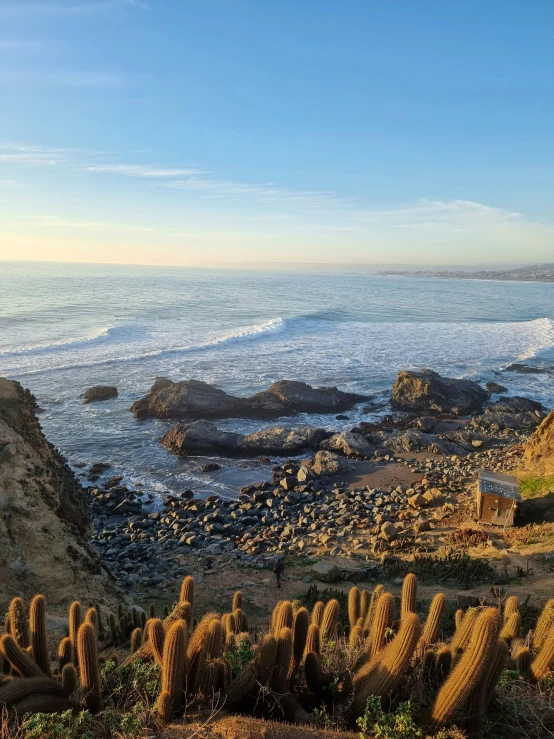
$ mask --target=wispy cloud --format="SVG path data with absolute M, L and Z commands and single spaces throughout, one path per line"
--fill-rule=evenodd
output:
M 190 176 L 200 174 L 201 170 L 190 168 L 172 168 L 154 167 L 143 165 L 113 164 L 107 164 L 105 165 L 90 165 L 85 167 L 85 170 L 89 172 L 119 174 L 132 177 L 147 178 L 169 178 Z
M 0 165 L 39 166 L 53 166 L 61 163 L 67 160 L 67 154 L 69 150 L 60 148 L 54 148 L 35 146 L 24 146 L 12 144 L 0 144 Z
M 41 215 L 39 216 L 33 216 L 32 220 L 36 223 L 42 226 L 73 229 L 99 231 L 106 231 L 129 232 L 131 233 L 142 232 L 152 233 L 159 230 L 153 227 L 148 227 L 131 224 L 114 223 L 106 222 L 78 221 L 69 220 L 55 215 Z

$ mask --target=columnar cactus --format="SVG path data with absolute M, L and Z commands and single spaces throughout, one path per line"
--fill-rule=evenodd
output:
M 165 631 L 161 619 L 151 619 L 148 623 L 148 643 L 149 643 L 155 660 L 161 668 L 163 661 L 163 649 L 165 638 Z
M 337 630 L 337 623 L 340 607 L 338 600 L 332 598 L 326 605 L 323 614 L 320 630 L 320 635 L 322 640 L 325 641 L 336 638 Z
M 266 685 L 271 678 L 276 661 L 277 647 L 277 640 L 273 635 L 269 634 L 264 637 L 259 646 L 256 654 L 255 663 L 257 671 L 257 679 L 261 685 Z
M 179 603 L 183 603 L 187 602 L 191 604 L 191 608 L 193 607 L 194 603 L 195 585 L 193 577 L 189 575 L 184 578 L 181 586 Z
M 166 635 L 164 646 L 161 685 L 161 692 L 157 706 L 157 710 L 164 721 L 171 720 L 174 714 L 181 710 L 183 695 L 183 684 L 185 676 L 186 664 L 187 640 L 188 627 L 182 619 L 173 623 Z M 167 695 L 172 699 L 170 707 Z
M 457 629 L 461 628 L 460 627 L 464 617 L 464 613 L 463 609 L 458 609 L 455 614 L 455 628 Z
M 531 682 L 536 683 L 542 679 L 550 670 L 554 663 L 554 628 L 551 628 L 546 637 L 542 642 L 540 650 L 531 664 L 529 672 L 529 678 Z
M 96 713 L 100 710 L 101 702 L 100 673 L 99 668 L 97 634 L 95 625 L 89 622 L 85 622 L 79 628 L 77 635 L 77 651 L 79 667 L 79 673 L 81 686 L 85 695 L 85 701 L 88 709 L 92 714 Z
M 293 622 L 293 614 L 292 603 L 286 600 L 281 602 L 281 604 L 275 618 L 273 633 L 278 636 L 283 628 L 292 628 Z
M 540 649 L 544 643 L 552 626 L 554 625 L 554 599 L 550 599 L 545 605 L 542 612 L 537 621 L 537 622 L 533 637 L 533 645 L 536 649 Z
M 29 633 L 26 611 L 23 601 L 19 596 L 11 600 L 8 613 L 9 627 L 5 630 L 11 634 L 18 646 L 22 649 L 27 649 L 31 644 Z
M 378 600 L 384 592 L 384 587 L 382 584 L 378 584 L 371 594 L 369 606 L 364 619 L 363 630 L 365 638 L 370 634 L 374 619 Z
M 513 613 L 519 613 L 519 600 L 517 596 L 511 596 L 507 598 L 504 607 L 504 613 L 503 611 L 504 622 L 506 622 Z
M 293 628 L 293 655 L 290 664 L 289 680 L 298 668 L 304 655 L 309 627 L 309 614 L 306 608 L 301 607 L 294 613 Z
M 452 663 L 452 651 L 447 645 L 443 645 L 437 652 L 435 659 L 434 676 L 435 681 L 440 685 L 446 678 L 450 671 Z
M 318 655 L 313 652 L 309 652 L 306 656 L 304 667 L 306 682 L 308 689 L 317 694 L 321 688 L 329 684 L 331 680 L 330 676 L 323 673 Z
M 293 636 L 290 628 L 286 627 L 281 629 L 276 639 L 277 645 L 275 664 L 272 675 L 271 682 L 271 687 L 278 693 L 284 693 L 286 689 L 288 673 L 293 651 Z
M 77 633 L 81 623 L 81 605 L 79 601 L 74 601 L 70 606 L 68 615 L 69 637 L 73 644 L 74 651 L 74 655 L 76 655 L 76 643 Z
M 236 591 L 234 594 L 232 602 L 232 610 L 233 612 L 238 609 L 242 609 L 243 599 L 243 597 L 241 591 Z
M 401 621 L 409 613 L 416 613 L 417 583 L 417 579 L 416 575 L 412 573 L 408 573 L 404 579 L 401 597 Z
M 309 626 L 306 640 L 305 653 L 314 652 L 319 656 L 320 652 L 320 635 L 319 628 L 316 623 L 311 623 Z
M 348 603 L 348 612 L 350 627 L 353 629 L 361 615 L 360 609 L 361 603 L 361 595 L 359 589 L 356 587 L 352 587 L 349 592 Z
M 98 613 L 95 607 L 89 607 L 86 612 L 84 622 L 93 625 L 95 630 L 97 639 L 98 639 L 99 633 Z
M 64 693 L 66 696 L 70 696 L 75 690 L 77 686 L 77 672 L 73 663 L 67 663 L 61 671 L 61 680 Z
M 505 640 L 510 641 L 518 637 L 520 633 L 522 620 L 521 616 L 518 611 L 514 611 L 507 618 L 505 617 L 504 623 L 500 633 L 500 638 Z
M 324 605 L 322 601 L 317 601 L 314 605 L 311 616 L 311 623 L 321 627 L 321 624 L 323 616 L 324 609 Z
M 31 601 L 29 612 L 29 622 L 30 626 L 32 654 L 35 661 L 44 673 L 49 676 L 51 675 L 50 660 L 48 649 L 46 622 L 46 602 L 43 595 L 35 595 Z
M 142 629 L 139 627 L 134 629 L 131 635 L 131 642 L 130 646 L 131 650 L 131 654 L 135 653 L 139 650 L 142 645 Z
M 39 666 L 29 655 L 27 651 L 20 648 L 13 637 L 8 634 L 4 634 L 0 640 L 0 650 L 4 656 L 9 662 L 17 673 L 22 677 L 30 678 L 33 677 L 45 677 L 45 674 Z
M 438 694 L 432 709 L 431 720 L 431 728 L 435 732 L 451 721 L 454 715 L 465 703 L 468 697 L 490 667 L 496 647 L 500 623 L 498 609 L 488 608 L 477 617 L 469 645 L 443 685 Z
M 246 616 L 241 608 L 237 608 L 232 614 L 234 618 L 235 622 L 236 628 L 237 633 L 245 632 L 248 631 L 248 624 Z
M 63 669 L 66 664 L 74 664 L 75 661 L 74 648 L 71 638 L 65 637 L 60 642 L 58 648 L 58 671 L 60 675 Z
M 353 711 L 359 715 L 364 712 L 368 697 L 373 695 L 382 699 L 391 696 L 397 688 L 411 660 L 421 633 L 421 629 L 417 615 L 413 613 L 406 612 L 402 621 L 399 632 L 381 653 L 371 663 L 375 662 L 374 667 L 362 682 L 358 682 L 352 706 Z
M 360 595 L 360 606 L 358 616 L 358 618 L 362 617 L 362 619 L 366 617 L 370 606 L 371 600 L 371 596 L 368 590 L 364 589 Z
M 377 603 L 374 622 L 370 634 L 370 653 L 372 657 L 379 653 L 384 648 L 386 641 L 386 631 L 392 626 L 394 603 L 391 593 L 383 593 Z
M 10 706 L 18 703 L 26 698 L 34 695 L 49 696 L 62 696 L 64 692 L 62 684 L 58 681 L 43 675 L 42 677 L 36 677 L 16 678 L 12 679 L 0 687 L 0 706 Z
M 423 655 L 427 647 L 435 643 L 438 637 L 440 629 L 441 621 L 444 610 L 446 599 L 444 593 L 437 593 L 432 600 L 417 650 L 419 656 Z
M 454 657 L 456 654 L 463 651 L 467 645 L 469 641 L 477 619 L 479 614 L 478 610 L 474 608 L 470 608 L 465 614 L 451 641 L 451 650 Z
M 520 674 L 527 679 L 529 679 L 531 665 L 533 661 L 533 657 L 530 649 L 524 646 L 519 649 L 516 655 L 515 662 L 516 660 L 516 666 Z

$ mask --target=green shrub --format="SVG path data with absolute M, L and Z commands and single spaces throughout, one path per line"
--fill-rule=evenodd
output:
M 94 719 L 88 711 L 83 711 L 75 716 L 70 710 L 60 714 L 53 714 L 37 713 L 29 715 L 23 721 L 22 727 L 24 739 L 74 739 L 78 737 L 82 739 L 94 739 Z

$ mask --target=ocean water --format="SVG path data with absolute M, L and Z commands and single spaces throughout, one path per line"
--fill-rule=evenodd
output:
M 364 405 L 348 413 L 349 421 L 338 421 L 332 416 L 300 416 L 283 422 L 289 425 L 309 423 L 339 429 L 386 412 L 391 386 L 399 369 L 429 367 L 447 375 L 486 381 L 495 379 L 508 387 L 511 394 L 524 394 L 554 408 L 554 377 L 548 374 L 527 375 L 501 371 L 514 360 L 546 367 L 554 366 L 554 284 L 464 281 L 379 276 L 371 274 L 341 274 L 0 262 L 0 374 L 18 380 L 36 395 L 42 410 L 40 421 L 48 437 L 77 468 L 99 461 L 112 463 L 110 474 L 124 474 L 127 483 L 153 493 L 191 489 L 233 495 L 238 485 L 267 477 L 269 468 L 257 462 L 220 461 L 224 469 L 207 475 L 199 470 L 207 459 L 177 460 L 158 443 L 171 422 L 135 420 L 128 407 L 144 394 L 157 376 L 202 379 L 240 396 L 256 392 L 283 378 L 302 380 L 314 385 L 330 385 L 371 395 L 382 407 L 370 414 Z M 104 403 L 83 405 L 81 395 L 88 385 L 115 384 L 120 397 Z M 249 432 L 267 424 L 239 419 L 220 422 L 221 427 Z

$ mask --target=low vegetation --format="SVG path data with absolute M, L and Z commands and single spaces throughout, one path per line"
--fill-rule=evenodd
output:
M 483 736 L 499 739 L 554 736 L 554 599 L 549 601 L 525 633 L 529 615 L 514 595 L 496 605 L 456 611 L 454 629 L 445 628 L 446 597 L 437 592 L 422 618 L 418 615 L 417 576 L 410 572 L 405 578 L 399 603 L 379 584 L 372 592 L 353 587 L 343 603 L 326 592 L 326 600 L 315 600 L 319 591 L 309 590 L 309 609 L 299 601 L 279 601 L 263 631 L 249 627 L 240 592 L 236 592 L 228 612 L 194 615 L 194 578 L 184 578 L 178 604 L 162 620 L 151 606 L 149 618 L 138 608 L 111 614 L 105 620 L 97 606 L 85 611 L 77 601 L 69 608 L 68 633 L 59 644 L 56 663 L 49 652 L 44 596 L 36 595 L 27 608 L 19 597 L 12 600 L 0 642 L 0 707 L 2 711 L 1 739 L 136 739 L 148 731 L 155 736 L 170 722 L 203 721 L 221 711 L 325 729 L 357 732 L 361 739 L 456 739 Z

